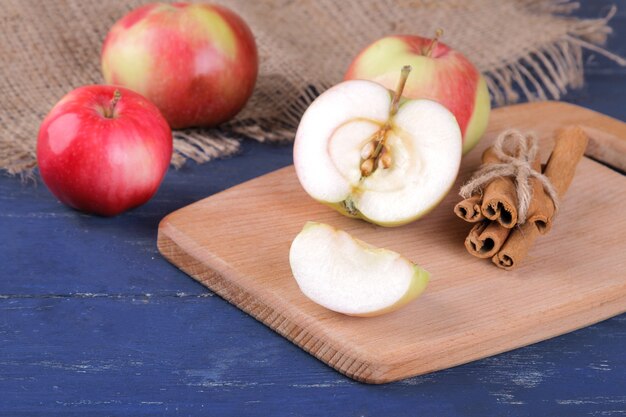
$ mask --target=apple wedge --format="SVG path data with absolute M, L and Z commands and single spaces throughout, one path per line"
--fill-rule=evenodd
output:
M 364 219 L 383 226 L 398 226 L 415 220 L 435 207 L 444 197 L 455 181 L 461 160 L 462 138 L 459 126 L 453 114 L 439 103 L 429 100 L 401 100 L 401 96 L 410 68 L 404 67 L 395 93 L 376 83 L 364 80 L 345 81 L 324 92 L 309 106 L 302 118 L 297 131 L 294 147 L 294 163 L 300 183 L 311 197 L 336 209 L 343 214 Z
M 429 279 L 429 273 L 398 253 L 382 248 L 376 248 L 326 224 L 308 221 L 292 243 L 289 256 L 292 272 L 302 292 L 314 302 L 333 311 L 354 316 L 374 316 L 397 310 L 420 295 L 424 291 Z

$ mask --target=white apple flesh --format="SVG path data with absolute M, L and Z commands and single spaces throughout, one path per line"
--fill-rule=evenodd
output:
M 289 258 L 293 274 L 302 292 L 314 302 L 333 311 L 354 316 L 374 316 L 394 311 L 410 302 L 423 292 L 429 280 L 429 273 L 397 253 L 383 248 L 376 248 L 351 236 L 347 233 L 322 223 L 308 222 L 292 243 Z
M 398 101 L 399 97 L 377 83 L 364 80 L 353 80 L 340 83 L 323 93 L 312 103 L 303 116 L 297 131 L 294 147 L 294 163 L 300 183 L 311 197 L 336 209 L 346 215 L 358 217 L 383 226 L 398 226 L 415 220 L 436 206 L 443 198 L 455 181 L 461 160 L 462 144 L 461 132 L 453 114 L 439 103 L 426 99 Z M 381 157 L 372 158 L 371 171 L 364 170 L 369 151 L 377 147 L 377 138 L 384 138 L 385 166 Z

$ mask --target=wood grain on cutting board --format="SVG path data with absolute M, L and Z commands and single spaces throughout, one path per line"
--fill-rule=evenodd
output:
M 574 105 L 549 102 L 513 106 L 494 110 L 485 139 L 464 159 L 457 183 L 442 204 L 421 220 L 399 228 L 384 228 L 342 216 L 308 197 L 300 186 L 291 166 L 232 188 L 174 212 L 161 221 L 158 243 L 161 253 L 195 279 L 323 361 L 348 376 L 369 383 L 388 382 L 453 366 L 552 337 L 596 322 L 626 310 L 626 177 L 588 158 L 583 159 L 551 233 L 539 239 L 520 268 L 512 272 L 501 271 L 486 260 L 478 260 L 467 254 L 462 243 L 471 226 L 454 216 L 452 208 L 459 199 L 455 192 L 478 166 L 481 153 L 502 130 L 512 127 L 536 132 L 542 140 L 542 151 L 546 159 L 554 130 L 565 125 L 579 124 L 591 135 L 591 155 L 621 168 L 626 167 L 626 124 Z M 307 220 L 324 222 L 343 229 L 368 243 L 398 251 L 431 272 L 431 281 L 423 296 L 397 312 L 374 318 L 354 318 L 335 313 L 313 303 L 300 292 L 290 270 L 288 259 L 290 243 Z

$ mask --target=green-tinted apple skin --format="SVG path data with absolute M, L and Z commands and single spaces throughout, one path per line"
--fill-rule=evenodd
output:
M 365 79 L 379 83 L 391 90 L 395 90 L 401 68 L 405 65 L 411 65 L 412 71 L 404 88 L 403 96 L 413 99 L 427 98 L 440 102 L 455 115 L 463 136 L 463 154 L 467 153 L 479 142 L 487 127 L 490 110 L 490 98 L 486 83 L 481 74 L 465 56 L 440 42 L 433 49 L 430 56 L 424 55 L 432 40 L 418 36 L 398 35 L 383 38 L 366 47 L 354 60 L 345 75 L 345 79 Z
M 429 272 L 414 264 L 415 271 L 410 285 L 405 295 L 392 305 L 382 309 L 362 314 L 351 314 L 351 316 L 360 317 L 374 317 L 393 312 L 403 307 L 421 295 L 424 291 L 430 279 L 430 276 Z

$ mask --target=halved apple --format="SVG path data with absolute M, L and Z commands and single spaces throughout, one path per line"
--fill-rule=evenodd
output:
M 396 252 L 382 248 L 376 248 L 324 223 L 308 222 L 292 243 L 289 256 L 292 272 L 302 292 L 314 302 L 336 312 L 356 316 L 374 316 L 393 311 L 407 304 L 423 292 L 429 280 L 429 273 Z
M 397 226 L 413 221 L 436 206 L 452 186 L 457 175 L 461 159 L 462 139 L 458 124 L 453 114 L 437 102 L 429 100 L 401 100 L 401 92 L 410 69 L 404 68 L 396 94 L 376 83 L 364 80 L 345 81 L 327 90 L 312 103 L 303 116 L 297 131 L 294 148 L 294 162 L 298 178 L 306 192 L 315 199 L 330 206 L 351 217 L 358 217 L 383 226 Z

